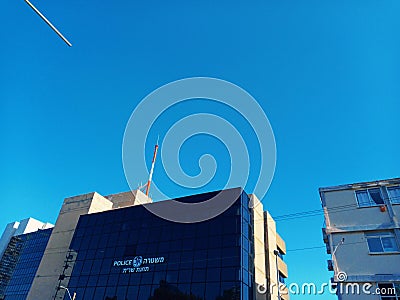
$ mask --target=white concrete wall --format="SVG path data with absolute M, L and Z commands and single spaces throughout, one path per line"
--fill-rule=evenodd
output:
M 338 268 L 339 266 L 339 271 L 346 272 L 347 276 L 365 275 L 384 274 L 400 274 L 400 254 L 370 254 L 365 236 L 363 232 L 355 232 L 353 233 L 338 233 L 332 235 L 334 245 L 338 245 L 341 239 L 345 239 L 343 244 L 339 245 L 335 254 Z
M 377 225 L 390 224 L 390 220 L 388 212 L 380 212 L 380 206 L 366 207 L 358 207 L 356 196 L 354 190 L 345 190 L 341 191 L 324 192 L 324 194 L 329 216 L 329 221 L 331 226 L 339 229 L 351 226 Z
M 27 234 L 28 233 L 34 232 L 40 229 L 44 229 L 53 227 L 55 226 L 49 223 L 44 223 L 33 218 L 26 218 L 28 219 L 21 220 L 18 228 L 15 233 L 15 235 Z

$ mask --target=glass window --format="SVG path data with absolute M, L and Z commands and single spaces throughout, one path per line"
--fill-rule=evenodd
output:
M 235 268 L 225 268 L 221 269 L 221 280 L 224 281 L 235 281 L 239 280 L 239 269 Z
M 211 249 L 208 254 L 207 265 L 208 268 L 212 267 L 212 268 L 221 266 L 222 259 L 221 254 L 221 249 Z
M 95 288 L 91 288 L 89 287 L 85 289 L 84 298 L 85 299 L 93 299 L 94 294 L 95 290 Z
M 194 264 L 193 264 L 195 268 L 205 268 L 207 265 L 207 250 L 198 250 L 194 252 Z
M 220 268 L 210 268 L 208 269 L 207 270 L 207 281 L 210 282 L 219 282 L 220 280 Z
M 180 284 L 182 283 L 178 284 L 178 288 L 180 292 L 181 293 L 186 296 L 188 296 L 185 298 L 188 298 L 190 294 L 190 284 L 186 283 Z M 164 298 L 160 298 L 160 300 L 162 299 Z
M 83 287 L 87 286 L 87 284 L 89 276 L 80 276 L 78 281 L 78 285 L 79 287 Z
M 148 299 L 150 294 L 151 288 L 151 286 L 149 285 L 141 285 L 139 289 L 139 297 L 136 299 Z
M 371 253 L 397 252 L 399 249 L 396 243 L 395 237 L 393 233 L 389 231 L 385 232 L 381 232 L 367 233 L 366 236 L 368 246 Z
M 100 275 L 99 274 L 98 279 L 97 285 L 100 286 L 104 286 L 106 285 L 108 280 L 108 276 L 106 275 Z M 71 279 L 74 278 L 73 276 Z
M 400 204 L 400 186 L 392 186 L 394 187 L 389 187 L 387 188 L 391 204 Z
M 220 296 L 220 284 L 218 283 L 207 283 L 206 286 L 206 290 L 205 299 L 218 299 L 218 296 Z
M 168 271 L 167 274 L 167 282 L 170 283 L 176 283 L 178 282 L 178 278 L 179 272 L 177 271 Z
M 153 281 L 153 272 L 144 272 L 142 275 L 141 281 L 140 284 L 143 285 L 151 285 Z
M 194 271 L 193 269 L 192 282 L 205 282 L 206 280 L 206 269 L 195 269 Z
M 221 282 L 221 291 L 223 295 L 223 299 L 240 299 L 240 287 L 238 283 L 234 282 Z
M 97 275 L 93 276 L 89 276 L 89 280 L 88 281 L 87 286 L 95 286 L 97 285 L 98 277 Z
M 81 272 L 82 275 L 86 275 L 90 274 L 92 265 L 93 264 L 93 260 L 87 260 L 83 262 L 85 263 L 84 264 Z
M 166 272 L 154 272 L 153 283 L 153 285 L 160 285 L 161 283 L 166 281 Z M 177 274 L 179 272 L 173 271 Z M 177 280 L 177 276 L 176 274 L 176 278 Z
M 281 272 L 279 272 L 279 282 L 283 284 L 285 284 L 285 278 Z
M 179 282 L 182 283 L 186 283 L 191 282 L 192 270 L 180 270 L 179 273 Z
M 250 299 L 249 296 L 249 289 L 248 285 L 244 284 L 242 284 L 242 295 L 243 297 L 241 298 L 246 299 Z
M 137 286 L 129 286 L 128 289 L 126 298 L 129 299 L 137 299 L 139 287 Z M 97 298 L 100 299 L 102 298 Z
M 230 248 L 230 247 L 239 246 L 238 234 L 230 234 L 228 235 L 224 235 L 223 238 L 223 242 L 222 246 Z
M 119 286 L 118 288 L 117 286 L 116 297 L 115 299 L 120 299 L 124 300 L 127 298 L 125 298 L 127 291 L 127 287 L 125 286 Z
M 103 287 L 98 287 L 94 293 L 94 298 L 92 299 L 103 299 L 104 295 L 104 292 L 107 290 Z
M 383 198 L 382 196 L 379 188 L 375 188 L 371 189 L 361 190 L 356 191 L 356 196 L 359 208 L 360 207 L 364 207 L 382 205 L 384 204 Z
M 181 269 L 190 268 L 190 269 L 193 268 L 193 252 L 191 251 L 184 251 L 186 252 L 182 252 L 181 256 L 181 260 L 180 267 Z
M 193 283 L 191 286 L 191 292 L 193 296 L 198 297 L 201 299 L 204 299 L 204 296 L 206 287 L 205 283 Z
M 195 249 L 207 249 L 208 244 L 208 240 L 207 237 L 198 237 L 197 239 L 196 237 L 195 244 Z
M 210 236 L 208 240 L 208 248 L 218 248 L 222 247 L 222 242 L 223 236 L 219 236 L 221 235 L 217 236 Z

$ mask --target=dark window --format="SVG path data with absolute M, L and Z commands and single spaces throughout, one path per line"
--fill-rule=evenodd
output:
M 206 287 L 205 283 L 192 283 L 191 288 L 191 292 L 195 297 L 199 297 L 201 299 L 205 298 L 204 297 Z
M 382 300 L 399 300 L 400 298 L 400 284 L 396 283 L 397 284 L 389 283 L 379 283 L 378 286 L 378 292 Z
M 394 234 L 392 231 L 380 231 L 378 232 L 365 233 L 370 253 L 397 252 L 399 251 L 399 249 L 396 242 Z
M 384 203 L 381 193 L 379 188 L 375 188 L 371 189 L 361 190 L 356 191 L 357 202 L 358 202 L 359 207 L 366 207 L 370 206 L 383 205 Z
M 206 287 L 205 299 L 217 299 L 218 296 L 220 296 L 220 284 L 218 283 L 208 283 L 207 282 Z
M 195 269 L 194 271 L 193 269 L 192 282 L 205 282 L 206 280 L 206 269 Z
M 400 186 L 391 186 L 393 187 L 388 187 L 387 189 L 389 196 L 390 202 L 393 204 L 400 204 Z

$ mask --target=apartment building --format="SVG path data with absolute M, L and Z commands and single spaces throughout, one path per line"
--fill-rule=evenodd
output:
M 335 273 L 331 281 L 338 287 L 337 294 L 339 299 L 365 299 L 400 300 L 400 294 L 400 178 L 357 183 L 321 188 L 319 190 L 326 225 L 323 229 L 323 238 L 331 258 L 328 262 L 328 268 Z

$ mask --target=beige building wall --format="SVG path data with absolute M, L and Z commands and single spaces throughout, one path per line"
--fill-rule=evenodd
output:
M 113 209 L 121 208 L 130 206 L 134 205 L 138 205 L 150 203 L 152 202 L 152 200 L 142 192 L 139 190 L 133 190 L 135 191 L 124 192 L 110 195 L 106 196 L 105 197 L 113 203 Z
M 284 241 L 276 231 L 276 224 L 273 218 L 268 212 L 264 212 L 264 219 L 266 231 L 265 234 L 265 238 L 267 273 L 269 281 L 269 295 L 268 299 L 274 300 L 278 300 L 278 288 L 279 286 L 280 295 L 281 299 L 288 300 L 290 296 L 287 288 L 281 284 L 278 284 L 278 280 L 277 278 L 278 270 L 284 277 L 288 278 L 288 269 L 286 264 L 280 257 L 276 258 L 274 251 L 277 250 L 281 252 L 282 254 L 286 254 L 286 246 Z
M 88 194 L 82 195 L 65 199 L 61 209 L 59 215 L 36 274 L 27 298 L 32 300 L 45 299 L 63 299 L 65 290 L 58 291 L 57 298 L 54 298 L 56 293 L 59 282 L 59 277 L 63 272 L 63 267 L 74 232 L 80 215 L 99 212 L 112 209 L 112 202 L 95 192 Z M 69 282 L 63 282 L 66 286 Z
M 263 205 L 255 195 L 250 195 L 250 202 L 253 207 L 253 219 L 254 241 L 254 259 L 255 275 L 254 273 L 256 290 L 255 296 L 256 300 L 267 300 L 267 294 L 265 293 L 263 294 L 258 292 L 258 290 L 266 290 L 268 286 L 267 282 L 266 261 L 264 219 Z

